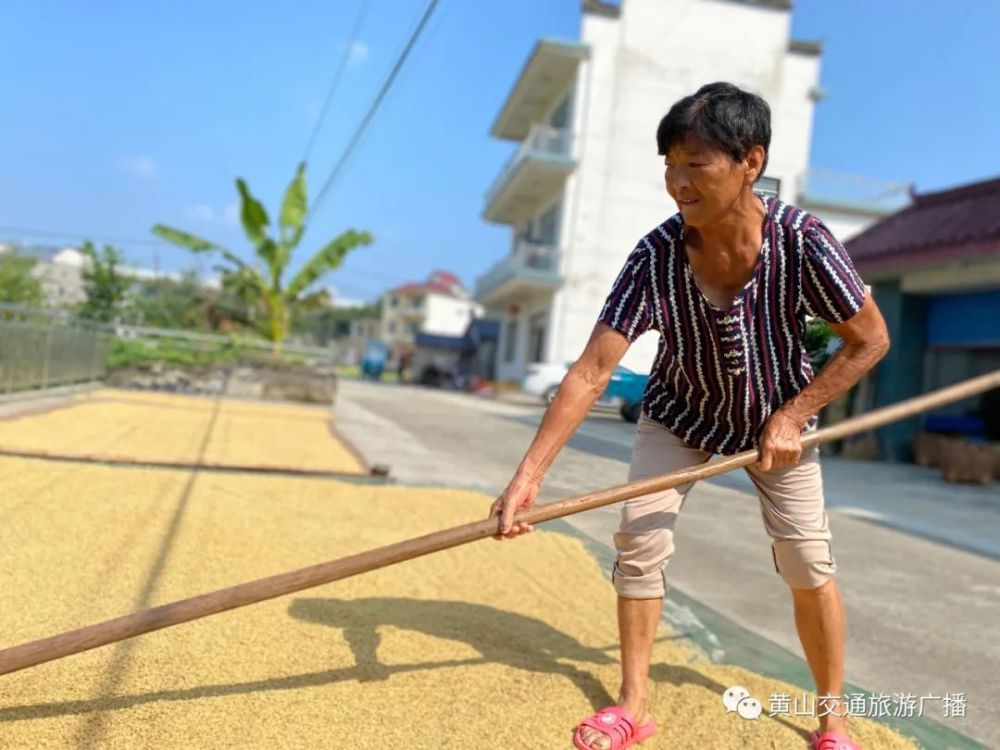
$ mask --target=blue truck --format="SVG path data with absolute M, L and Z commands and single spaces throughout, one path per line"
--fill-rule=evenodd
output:
M 613 401 L 620 400 L 620 413 L 623 419 L 636 424 L 640 417 L 642 400 L 648 380 L 648 376 L 636 373 L 626 368 L 619 366 L 615 370 L 610 379 L 602 398 Z

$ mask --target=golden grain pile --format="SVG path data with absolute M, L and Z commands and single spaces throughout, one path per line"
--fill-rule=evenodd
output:
M 358 472 L 362 467 L 344 445 L 330 435 L 330 408 L 270 403 L 258 403 L 191 396 L 103 389 L 77 399 L 68 407 L 25 418 L 0 421 L 0 449 L 46 451 L 63 455 L 193 463 L 197 462 L 285 467 L 316 470 Z M 214 427 L 206 432 L 214 417 Z
M 487 540 L 0 677 L 0 747 L 7 748 L 387 748 L 571 748 L 570 728 L 595 708 L 611 702 L 617 690 L 615 595 L 605 575 L 578 540 L 541 529 L 512 543 Z M 486 514 L 490 498 L 466 491 L 361 485 L 326 480 L 94 466 L 0 458 L 0 648 L 205 591 L 339 557 L 479 518 Z M 643 747 L 712 750 L 806 747 L 807 719 L 745 721 L 723 710 L 720 694 L 731 684 L 740 683 L 758 697 L 802 691 L 738 669 L 705 663 L 682 641 L 663 640 L 654 647 L 652 709 L 664 729 Z M 893 750 L 913 746 L 881 726 L 858 720 L 854 728 L 865 747 Z M 302 420 L 289 419 L 281 434 L 291 446 L 300 446 Z M 61 413 L 65 430 L 72 430 L 71 410 Z M 142 436 L 151 450 L 156 437 Z

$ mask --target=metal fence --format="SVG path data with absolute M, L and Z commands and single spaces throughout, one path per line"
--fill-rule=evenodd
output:
M 195 352 L 208 352 L 228 347 L 255 354 L 255 360 L 263 360 L 273 356 L 271 343 L 246 336 L 229 336 L 96 322 L 73 317 L 66 311 L 51 309 L 36 309 L 8 303 L 0 303 L 0 396 L 14 392 L 103 379 L 107 373 L 109 354 L 116 342 L 133 340 L 142 342 L 154 349 L 163 346 Z M 281 345 L 281 357 L 322 363 L 334 361 L 337 351 L 333 346 L 321 347 L 287 342 Z
M 96 380 L 104 377 L 107 360 L 107 334 L 97 329 L 73 324 L 2 315 L 0 319 L 0 393 L 7 394 L 14 392 Z

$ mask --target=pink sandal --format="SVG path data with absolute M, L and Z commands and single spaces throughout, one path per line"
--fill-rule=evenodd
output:
M 813 750 L 861 750 L 861 747 L 845 735 L 837 732 L 828 731 L 824 732 L 814 731 L 811 736 Z
M 611 741 L 610 750 L 621 750 L 637 743 L 641 743 L 656 733 L 656 723 L 652 719 L 645 725 L 637 728 L 635 718 L 622 708 L 615 706 L 610 706 L 602 709 L 579 724 L 576 728 L 574 736 L 574 746 L 580 750 L 594 750 L 593 746 L 584 743 L 581 730 L 584 726 L 589 727 L 607 735 Z

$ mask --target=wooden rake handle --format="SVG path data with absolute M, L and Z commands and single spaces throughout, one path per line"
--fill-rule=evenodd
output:
M 324 584 L 495 535 L 498 530 L 499 518 L 487 518 L 324 563 L 210 592 L 5 649 L 0 651 L 0 675 L 9 673 L 160 629 Z M 708 463 L 631 483 L 532 507 L 517 514 L 515 520 L 536 524 L 626 500 L 641 495 L 678 486 L 724 473 L 759 461 L 759 451 L 751 450 Z M 812 433 L 802 438 L 803 448 L 864 432 L 945 404 L 1000 386 L 1000 369 L 989 374 L 853 418 Z

